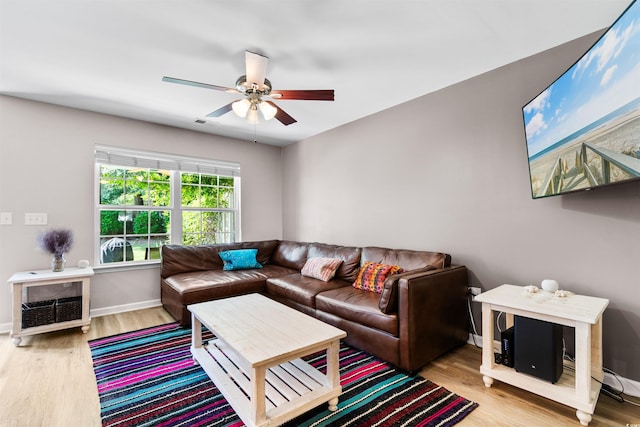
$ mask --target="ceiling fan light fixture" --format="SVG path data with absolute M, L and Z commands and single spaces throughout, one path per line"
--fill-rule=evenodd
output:
M 257 107 L 255 104 L 251 104 L 251 108 L 248 111 L 246 115 L 247 122 L 254 125 L 259 123 L 259 119 Z
M 251 107 L 251 103 L 248 99 L 244 98 L 244 99 L 239 100 L 232 103 L 232 109 L 236 115 L 243 118 L 248 116 L 247 115 L 247 114 Z
M 265 120 L 270 120 L 274 118 L 277 112 L 277 108 L 276 108 L 268 102 L 262 101 L 259 105 L 260 110 Z

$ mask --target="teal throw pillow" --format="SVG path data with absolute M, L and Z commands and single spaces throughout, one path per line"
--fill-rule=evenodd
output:
M 228 271 L 233 270 L 254 269 L 258 269 L 263 267 L 256 259 L 258 249 L 241 249 L 237 250 L 221 251 L 219 255 L 224 264 L 222 269 Z

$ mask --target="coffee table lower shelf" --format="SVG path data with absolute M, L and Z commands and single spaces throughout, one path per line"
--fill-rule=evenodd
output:
M 342 387 L 331 387 L 326 376 L 302 359 L 296 359 L 268 368 L 263 374 L 259 370 L 246 372 L 240 366 L 232 351 L 220 339 L 214 339 L 199 347 L 191 347 L 193 358 L 202 367 L 218 388 L 238 415 L 248 427 L 277 426 L 298 416 L 324 403 L 329 401 L 329 410 L 335 410 Z M 257 400 L 264 399 L 264 406 L 257 402 L 253 406 L 250 397 L 256 394 Z M 264 417 L 260 413 L 260 406 L 265 409 Z

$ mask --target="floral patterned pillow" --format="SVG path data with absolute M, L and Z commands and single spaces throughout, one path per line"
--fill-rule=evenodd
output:
M 378 293 L 382 293 L 385 281 L 389 276 L 400 273 L 404 271 L 400 266 L 376 263 L 368 261 L 363 264 L 353 285 L 355 288 L 374 292 Z

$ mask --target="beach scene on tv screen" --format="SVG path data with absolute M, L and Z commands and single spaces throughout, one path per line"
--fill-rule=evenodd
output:
M 530 171 L 532 194 L 534 198 L 570 192 L 628 180 L 640 177 L 640 2 L 635 2 L 581 59 L 543 92 L 522 108 L 523 112 Z

